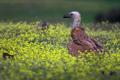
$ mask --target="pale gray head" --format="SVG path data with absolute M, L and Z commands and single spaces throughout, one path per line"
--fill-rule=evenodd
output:
M 81 17 L 79 12 L 77 11 L 73 11 L 69 13 L 65 15 L 64 14 L 64 18 L 72 18 L 73 20 L 72 28 L 73 26 L 73 28 L 81 26 L 80 25 Z

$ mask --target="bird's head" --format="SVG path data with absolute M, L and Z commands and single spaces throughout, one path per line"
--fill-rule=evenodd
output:
M 80 17 L 81 17 L 79 12 L 77 11 L 73 11 L 69 13 L 64 15 L 64 18 L 69 18 L 76 19 L 80 19 Z
M 81 20 L 81 16 L 79 12 L 77 11 L 73 11 L 69 13 L 64 15 L 63 18 L 72 18 L 73 20 L 73 25 L 72 26 L 74 27 L 79 26 Z

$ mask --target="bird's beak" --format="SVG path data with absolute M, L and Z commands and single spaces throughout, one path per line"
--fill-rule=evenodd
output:
M 70 14 L 66 14 L 62 17 L 65 18 L 71 18 L 71 15 Z

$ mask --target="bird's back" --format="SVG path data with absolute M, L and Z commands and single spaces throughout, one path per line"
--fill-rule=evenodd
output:
M 91 51 L 91 50 L 96 52 L 97 51 L 103 51 L 100 49 L 104 49 L 103 48 L 98 42 L 87 35 L 84 28 L 80 27 L 75 27 L 77 28 L 73 28 L 71 32 L 72 41 L 70 41 L 70 44 L 69 42 L 68 47 L 69 51 L 72 50 L 72 53 L 80 51 L 80 52 Z

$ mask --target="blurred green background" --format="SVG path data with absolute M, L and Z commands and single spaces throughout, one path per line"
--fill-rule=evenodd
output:
M 0 0 L 0 21 L 7 21 L 11 20 L 16 21 L 33 21 L 44 20 L 54 22 L 63 21 L 65 20 L 61 17 L 66 13 L 74 10 L 75 11 L 79 11 L 81 13 L 82 17 L 82 21 L 87 22 L 93 22 L 94 16 L 95 18 L 96 13 L 102 12 L 106 12 L 110 10 L 111 9 L 116 8 L 120 8 L 120 0 Z

